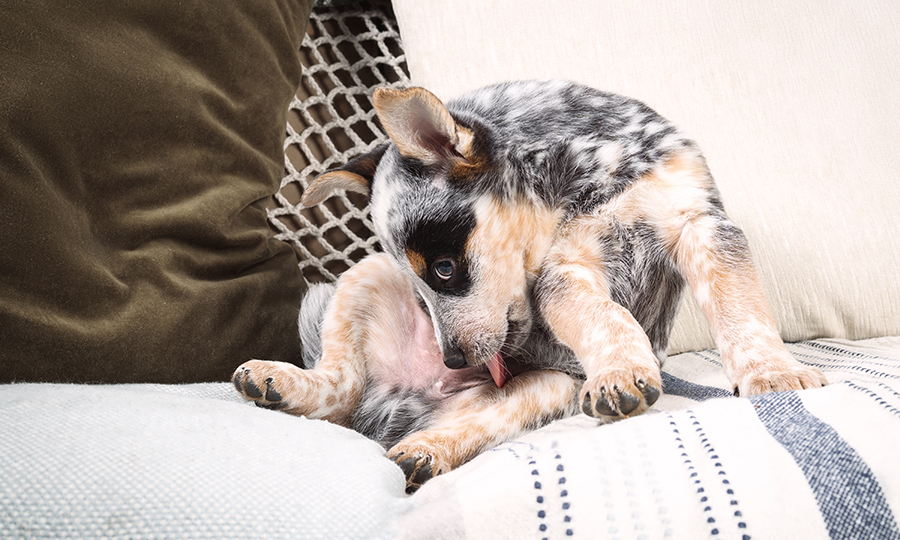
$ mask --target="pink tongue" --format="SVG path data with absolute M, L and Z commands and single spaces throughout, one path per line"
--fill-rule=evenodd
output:
M 497 387 L 501 388 L 511 379 L 511 375 L 503 360 L 500 351 L 491 358 L 491 359 L 487 361 L 487 366 Z

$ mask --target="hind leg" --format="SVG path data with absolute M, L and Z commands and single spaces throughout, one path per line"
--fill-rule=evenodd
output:
M 577 395 L 581 382 L 563 373 L 554 371 L 531 371 L 516 376 L 501 389 L 489 383 L 466 390 L 446 402 L 442 407 L 433 425 L 427 429 L 409 435 L 388 451 L 388 457 L 398 463 L 407 477 L 407 492 L 413 492 L 426 480 L 459 467 L 485 450 L 516 437 L 528 430 L 536 429 L 555 419 L 571 416 L 577 412 Z
M 322 328 L 322 357 L 313 369 L 305 370 L 289 363 L 254 360 L 244 363 L 235 371 L 232 380 L 236 388 L 246 399 L 254 401 L 257 405 L 311 418 L 324 419 L 343 425 L 349 425 L 351 417 L 359 404 L 369 373 L 379 359 L 372 357 L 371 349 L 378 344 L 379 338 L 389 332 L 388 324 L 397 322 L 402 316 L 393 312 L 398 308 L 397 298 L 409 294 L 410 284 L 385 255 L 373 255 L 363 260 L 342 275 L 326 313 Z
M 746 396 L 767 392 L 819 387 L 828 383 L 822 373 L 795 360 L 785 348 L 765 300 L 751 257 L 749 246 L 743 232 L 727 217 L 719 204 L 707 169 L 698 153 L 686 152 L 676 156 L 645 178 L 643 199 L 648 205 L 645 210 L 659 230 L 666 248 L 690 286 L 715 335 L 726 373 L 734 386 L 735 394 Z

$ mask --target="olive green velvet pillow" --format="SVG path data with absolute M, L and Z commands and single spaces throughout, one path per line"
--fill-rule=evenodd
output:
M 304 286 L 291 247 L 269 237 L 265 208 L 283 173 L 283 143 L 287 106 L 301 79 L 296 53 L 305 31 L 312 0 L 31 0 L 0 5 L 0 381 L 182 382 L 227 379 L 235 366 L 252 357 L 288 361 L 299 358 L 296 318 Z

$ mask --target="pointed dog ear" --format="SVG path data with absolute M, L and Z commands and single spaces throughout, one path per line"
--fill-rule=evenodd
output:
M 370 191 L 373 178 L 378 165 L 389 145 L 384 143 L 368 153 L 358 156 L 340 168 L 328 171 L 316 177 L 303 193 L 301 203 L 308 208 L 324 201 L 332 194 L 335 189 L 342 189 L 368 195 Z
M 398 90 L 387 88 L 378 88 L 373 95 L 373 102 L 381 124 L 402 155 L 418 159 L 427 164 L 432 164 L 451 159 L 459 159 L 467 162 L 471 160 L 472 135 L 471 131 L 456 124 L 450 113 L 439 99 L 425 89 L 415 87 L 404 90 Z

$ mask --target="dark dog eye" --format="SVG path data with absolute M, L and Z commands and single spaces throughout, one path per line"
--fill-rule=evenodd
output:
M 453 277 L 453 273 L 455 269 L 455 264 L 453 260 L 449 259 L 442 259 L 435 262 L 432 266 L 433 271 L 436 277 L 443 281 L 448 281 Z
M 451 295 L 463 295 L 469 290 L 468 267 L 464 258 L 458 259 L 451 255 L 443 254 L 433 259 L 428 265 L 426 273 L 422 277 L 426 284 L 434 291 L 440 294 Z

